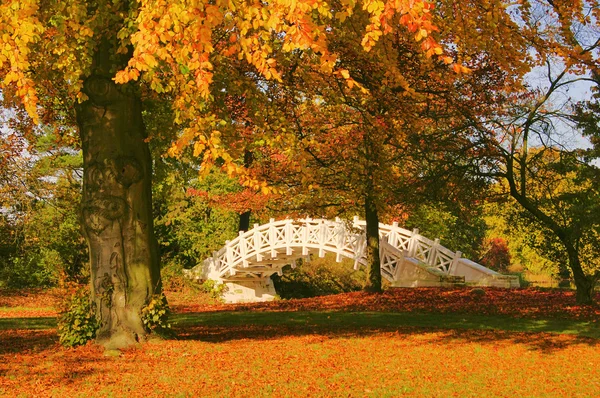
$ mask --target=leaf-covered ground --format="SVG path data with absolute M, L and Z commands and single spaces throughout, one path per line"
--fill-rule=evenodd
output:
M 206 301 L 201 295 L 199 301 L 194 301 L 194 297 L 185 297 L 172 292 L 169 296 L 174 312 L 241 311 L 360 311 L 481 314 L 503 315 L 524 318 L 554 318 L 596 321 L 600 320 L 600 306 L 578 306 L 575 301 L 575 292 L 570 290 L 528 288 L 524 289 L 478 288 L 408 288 L 404 289 L 390 289 L 379 295 L 359 292 L 297 300 L 283 300 L 266 303 L 260 303 L 229 305 L 217 305 Z M 596 302 L 600 303 L 600 293 L 596 293 Z
M 229 306 L 210 304 L 210 300 L 172 293 L 168 296 L 175 310 L 174 327 L 179 339 L 152 341 L 124 352 L 118 357 L 108 357 L 92 345 L 66 350 L 57 345 L 52 324 L 47 318 L 34 318 L 28 315 L 36 306 L 35 295 L 40 296 L 40 306 L 45 309 L 56 296 L 40 292 L 17 295 L 13 302 L 9 293 L 0 293 L 0 302 L 4 318 L 0 320 L 0 396 L 133 396 L 305 397 L 322 396 L 358 397 L 409 396 L 444 397 L 451 396 L 600 397 L 600 340 L 577 334 L 536 333 L 499 330 L 481 330 L 493 320 L 528 324 L 551 320 L 597 328 L 598 309 L 576 307 L 571 292 L 522 289 L 508 291 L 486 288 L 484 296 L 469 289 L 401 289 L 376 296 L 359 293 L 273 303 Z

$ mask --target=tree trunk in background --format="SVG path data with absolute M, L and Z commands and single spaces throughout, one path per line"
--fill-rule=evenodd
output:
M 379 224 L 378 214 L 376 206 L 371 197 L 367 194 L 365 201 L 366 238 L 367 239 L 366 256 L 368 271 L 368 275 L 367 282 L 365 286 L 365 291 L 378 293 L 382 292 L 381 268 L 380 259 Z
M 578 251 L 576 250 L 574 246 L 563 242 L 566 248 L 569 259 L 569 266 L 573 272 L 573 276 L 576 287 L 576 300 L 577 304 L 590 305 L 594 303 L 594 290 L 595 282 L 592 277 L 588 277 L 583 270 L 581 264 Z
M 97 342 L 109 349 L 123 348 L 144 339 L 147 333 L 141 318 L 141 310 L 153 295 L 161 292 L 158 248 L 153 229 L 151 190 L 152 165 L 149 149 L 145 141 L 145 132 L 139 99 L 132 94 L 124 94 L 105 73 L 97 73 L 86 80 L 84 88 L 90 99 L 77 107 L 77 118 L 82 144 L 84 163 L 83 197 L 82 204 L 82 223 L 89 248 L 91 268 L 91 293 L 101 325 L 97 335 Z
M 238 231 L 240 231 L 244 232 L 248 231 L 250 227 L 250 223 L 251 211 L 249 210 L 239 215 L 239 226 Z
M 238 231 L 247 232 L 250 228 L 251 209 L 239 215 L 239 226 Z M 253 155 L 251 151 L 245 148 L 244 153 L 244 168 L 248 168 L 252 165 L 253 161 Z

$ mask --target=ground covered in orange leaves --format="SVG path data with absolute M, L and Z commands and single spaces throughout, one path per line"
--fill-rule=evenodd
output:
M 0 293 L 1 308 L 6 316 L 0 320 L 0 396 L 43 396 L 78 397 L 102 396 L 161 397 L 211 396 L 220 397 L 390 397 L 401 396 L 446 397 L 518 396 L 529 397 L 600 397 L 600 340 L 573 334 L 515 332 L 502 330 L 460 329 L 402 325 L 403 320 L 414 320 L 412 313 L 441 321 L 445 319 L 506 319 L 573 319 L 597 327 L 598 308 L 575 307 L 571 292 L 527 289 L 515 290 L 485 289 L 485 294 L 468 289 L 404 289 L 389 291 L 382 295 L 355 293 L 311 299 L 229 306 L 211 303 L 204 297 L 171 292 L 169 299 L 175 311 L 173 327 L 178 337 L 170 340 L 153 340 L 123 352 L 119 357 L 109 357 L 93 345 L 70 349 L 58 347 L 54 329 L 28 318 L 25 328 L 16 328 L 34 306 L 37 293 L 44 308 L 52 297 L 40 292 L 17 296 L 13 302 L 8 293 Z M 410 314 L 405 318 L 396 318 L 401 313 Z
M 382 295 L 358 292 L 296 300 L 282 300 L 264 303 L 235 304 L 220 305 L 208 302 L 200 295 L 197 302 L 194 297 L 186 297 L 175 292 L 167 293 L 174 312 L 237 311 L 363 311 L 398 312 L 455 313 L 501 315 L 534 319 L 547 317 L 596 321 L 600 320 L 600 306 L 580 306 L 576 304 L 574 290 L 526 288 L 522 289 L 478 288 L 399 288 L 386 290 Z M 600 304 L 600 293 L 596 293 L 596 302 Z

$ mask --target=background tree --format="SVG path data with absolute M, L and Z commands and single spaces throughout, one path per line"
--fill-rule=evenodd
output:
M 2 255 L 0 261 L 0 284 L 9 287 L 27 287 L 50 286 L 69 281 L 84 281 L 87 273 L 87 255 L 84 241 L 81 236 L 78 212 L 80 201 L 81 177 L 79 173 L 81 169 L 81 157 L 77 152 L 63 146 L 50 131 L 46 130 L 40 134 L 30 137 L 33 141 L 28 144 L 26 138 L 13 131 L 13 139 L 17 139 L 22 143 L 21 150 L 6 159 L 0 183 L 2 246 Z
M 468 119 L 463 116 L 462 107 L 484 114 L 490 110 L 485 106 L 495 91 L 510 82 L 501 66 L 508 54 L 515 59 L 512 68 L 521 60 L 517 56 L 523 45 L 518 39 L 495 51 L 488 51 L 487 44 L 474 37 L 476 31 L 455 29 L 454 23 L 473 19 L 487 35 L 506 31 L 495 22 L 513 23 L 507 13 L 487 19 L 488 6 L 473 1 L 474 7 L 458 7 L 452 2 L 441 2 L 433 12 L 435 25 L 441 27 L 440 40 L 454 43 L 453 58 L 432 58 L 423 53 L 412 39 L 399 34 L 384 35 L 365 53 L 357 44 L 366 15 L 360 12 L 345 16 L 342 22 L 331 24 L 328 41 L 338 56 L 339 70 L 333 77 L 309 67 L 307 61 L 318 59 L 309 52 L 298 53 L 281 63 L 285 65 L 282 82 L 264 86 L 276 115 L 287 123 L 278 122 L 275 137 L 293 137 L 279 140 L 256 154 L 256 167 L 269 181 L 288 193 L 281 207 L 322 216 L 362 213 L 367 221 L 368 263 L 372 271 L 366 288 L 380 291 L 378 221 L 399 217 L 398 209 L 405 213 L 416 210 L 425 197 L 435 203 L 443 200 L 454 209 L 473 201 L 473 191 L 485 188 L 486 180 L 474 179 L 468 172 L 471 162 L 453 152 L 459 147 L 463 155 L 465 146 L 472 144 L 469 137 L 454 134 L 454 130 L 467 127 Z M 456 64 L 451 69 L 445 64 L 466 60 L 474 73 L 464 74 L 468 69 Z M 350 85 L 361 88 L 357 91 L 345 83 L 349 76 L 353 79 Z
M 585 143 L 580 132 L 593 135 L 597 127 L 582 122 L 584 119 L 576 92 L 584 93 L 586 87 L 597 88 L 599 35 L 598 4 L 594 1 L 573 2 L 559 1 L 528 1 L 513 9 L 514 18 L 522 22 L 516 26 L 526 40 L 531 57 L 532 73 L 511 91 L 497 92 L 503 103 L 489 118 L 473 118 L 474 141 L 478 142 L 481 154 L 476 173 L 501 181 L 506 193 L 516 201 L 545 233 L 548 250 L 555 246 L 555 241 L 560 243 L 563 261 L 567 263 L 576 283 L 578 303 L 591 303 L 595 284 L 600 275 L 593 260 L 582 252 L 597 246 L 596 239 L 598 227 L 597 211 L 598 201 L 597 187 L 598 169 L 594 162 L 596 152 L 583 150 Z

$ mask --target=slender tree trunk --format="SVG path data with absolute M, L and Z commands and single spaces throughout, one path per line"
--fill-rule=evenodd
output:
M 249 230 L 250 224 L 251 210 L 249 210 L 240 214 L 239 219 L 239 226 L 238 231 L 242 231 L 245 232 Z M 244 168 L 248 168 L 252 165 L 253 161 L 253 156 L 252 152 L 245 148 L 244 155 Z
M 110 80 L 109 75 L 98 72 L 87 79 L 84 86 L 89 99 L 77 107 L 77 120 L 81 137 L 84 161 L 84 171 L 82 213 L 82 223 L 89 248 L 91 268 L 91 291 L 101 325 L 97 335 L 97 342 L 109 349 L 123 348 L 144 339 L 147 333 L 141 318 L 141 310 L 148 302 L 151 296 L 161 291 L 158 246 L 154 235 L 151 202 L 151 159 L 149 149 L 145 141 L 145 132 L 139 99 L 132 94 L 126 94 Z
M 571 245 L 565 244 L 568 255 L 569 265 L 572 271 L 576 287 L 576 303 L 584 305 L 591 305 L 594 301 L 594 281 L 592 277 L 586 276 L 581 266 L 578 251 Z
M 366 255 L 368 270 L 368 278 L 364 290 L 370 292 L 382 293 L 382 288 L 380 256 L 379 225 L 379 221 L 377 209 L 375 204 L 372 200 L 371 196 L 367 194 L 365 200 L 365 213 L 366 227 L 367 251 Z
M 250 227 L 250 223 L 251 211 L 249 210 L 239 215 L 239 226 L 238 230 L 244 232 L 248 231 Z

